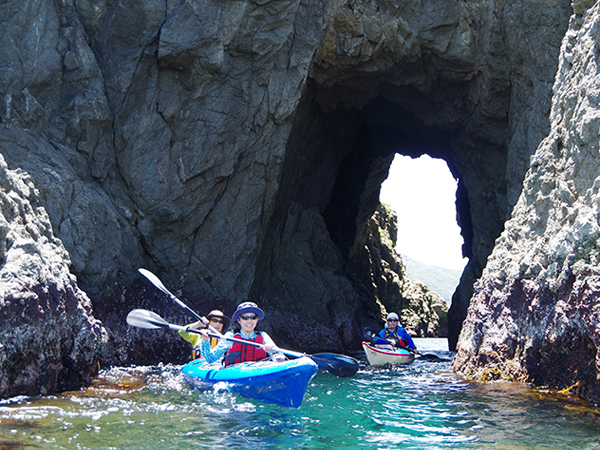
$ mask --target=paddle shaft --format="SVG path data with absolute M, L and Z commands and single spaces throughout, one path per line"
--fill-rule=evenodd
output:
M 200 330 L 190 329 L 186 327 L 165 322 L 160 322 L 146 317 L 146 321 L 157 327 L 170 329 L 180 331 L 190 332 L 198 334 L 202 334 Z M 255 342 L 224 335 L 217 332 L 211 333 L 209 331 L 208 336 L 233 342 L 237 342 L 246 345 L 262 348 L 266 347 L 266 345 Z M 302 353 L 281 349 L 273 345 L 273 350 L 297 358 L 304 356 L 309 356 Z
M 305 356 L 310 358 L 318 365 L 336 376 L 345 377 L 353 376 L 358 370 L 358 363 L 350 357 L 346 357 L 342 355 L 330 354 L 314 354 L 314 355 L 291 351 L 272 346 L 273 352 L 281 353 L 294 358 L 300 358 Z M 265 345 L 254 342 L 223 335 L 219 333 L 208 333 L 208 336 L 221 339 L 261 348 L 267 347 Z M 169 328 L 177 330 L 182 329 L 196 333 L 201 334 L 200 330 L 186 330 L 185 327 L 169 324 Z
M 146 269 L 140 268 L 137 270 L 152 283 L 156 287 L 168 296 L 177 304 L 203 323 L 204 323 L 204 318 L 190 308 L 168 290 L 156 275 Z M 205 324 L 209 329 L 215 333 L 219 332 L 215 329 L 209 324 Z M 192 330 L 186 330 L 189 331 L 194 331 Z
M 310 357 L 318 365 L 336 376 L 345 377 L 353 376 L 359 369 L 358 361 L 350 357 L 342 355 L 325 353 L 310 355 L 303 353 L 281 349 L 272 345 L 272 352 L 279 352 L 295 358 L 299 358 L 305 356 Z M 147 310 L 137 309 L 129 313 L 126 320 L 129 325 L 147 329 L 167 328 L 179 331 L 193 332 L 199 334 L 204 334 L 200 331 L 191 329 L 190 328 L 171 324 L 157 314 Z M 224 336 L 217 332 L 215 333 L 208 333 L 209 336 L 258 347 L 266 347 L 265 345 L 254 342 L 228 336 Z
M 160 290 L 168 296 L 180 306 L 199 320 L 203 322 L 203 318 L 197 313 L 190 308 L 168 290 L 156 275 L 146 269 L 140 268 L 137 270 Z M 253 345 L 257 347 L 263 347 L 263 345 L 257 343 L 226 337 L 221 334 L 209 324 L 208 325 L 209 329 L 216 334 L 209 334 L 209 336 L 228 340 L 235 342 L 241 342 L 248 345 Z M 277 351 L 293 357 L 297 357 L 306 356 L 303 353 L 280 349 L 276 347 L 274 347 Z M 196 332 L 195 330 L 182 328 L 186 331 L 191 332 Z M 179 327 L 176 325 L 171 325 L 174 327 Z M 171 328 L 174 329 L 181 329 L 179 328 Z
M 377 337 L 382 341 L 384 341 L 384 343 L 391 345 L 395 347 L 396 347 L 396 344 L 392 343 L 392 342 L 387 340 L 380 337 Z M 401 348 L 412 352 L 415 353 L 416 353 L 415 350 L 411 349 L 407 347 L 398 347 L 396 348 Z
M 432 354 L 421 354 L 417 349 L 403 348 L 404 349 L 409 351 L 413 353 L 422 359 L 429 360 L 433 360 L 431 359 L 443 361 L 446 359 L 441 358 L 436 355 Z M 376 336 L 383 342 L 393 346 L 395 345 L 385 339 L 384 339 L 379 336 Z
M 319 366 L 333 374 L 340 377 L 347 377 L 352 376 L 357 372 L 359 367 L 357 362 L 353 359 L 342 355 L 332 354 L 316 354 L 312 355 L 279 348 L 276 346 L 272 346 L 273 352 L 281 353 L 294 358 L 300 358 L 305 356 L 310 358 Z M 252 346 L 265 349 L 265 345 L 254 342 L 223 335 L 219 333 L 208 333 L 208 336 Z M 186 328 L 168 324 L 169 327 L 175 329 Z M 188 330 L 196 333 L 201 334 L 198 330 Z
M 168 296 L 180 306 L 199 320 L 204 322 L 202 317 L 186 305 L 167 289 L 156 275 L 145 269 L 140 268 L 138 271 L 160 290 Z M 218 331 L 208 324 L 209 329 L 215 334 L 208 334 L 212 337 L 229 340 L 233 342 L 238 342 L 262 348 L 264 345 L 249 341 L 241 340 L 234 338 L 226 337 L 218 332 Z M 302 353 L 283 350 L 273 346 L 274 350 L 278 352 L 283 353 L 289 356 L 298 357 L 305 356 Z M 169 324 L 170 328 L 179 330 L 183 328 L 183 331 L 192 332 L 196 332 L 200 335 L 199 331 L 194 330 Z

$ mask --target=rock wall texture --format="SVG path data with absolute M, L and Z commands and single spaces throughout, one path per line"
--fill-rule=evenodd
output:
M 107 326 L 113 363 L 144 357 L 144 350 L 135 351 L 138 335 L 123 325 L 126 310 L 143 305 L 149 309 L 166 309 L 164 297 L 143 295 L 147 286 L 135 270 L 143 266 L 157 273 L 169 288 L 184 296 L 193 309 L 203 310 L 212 304 L 229 308 L 245 299 L 255 300 L 268 312 L 265 325 L 281 345 L 293 344 L 313 348 L 359 348 L 362 327 L 380 319 L 381 305 L 397 305 L 365 283 L 379 268 L 353 263 L 360 236 L 379 205 L 379 189 L 395 153 L 417 156 L 425 153 L 445 159 L 459 182 L 456 211 L 465 241 L 464 254 L 470 258 L 448 313 L 450 348 L 456 344 L 474 286 L 519 195 L 530 157 L 550 130 L 549 111 L 560 46 L 573 11 L 568 0 L 481 1 L 397 0 L 243 0 L 232 2 L 213 0 L 14 0 L 0 4 L 0 95 L 0 150 L 11 169 L 29 172 L 57 237 L 63 242 L 79 284 L 92 300 L 95 315 Z M 158 334 L 165 344 L 162 354 L 172 345 L 164 334 Z
M 374 298 L 378 313 L 374 311 L 372 315 L 384 318 L 388 312 L 398 312 L 401 324 L 412 336 L 427 337 L 447 337 L 447 318 L 448 306 L 446 302 L 439 294 L 430 291 L 428 287 L 419 281 L 408 279 L 403 261 L 394 248 L 397 238 L 397 215 L 381 204 L 362 229 L 358 230 L 355 244 L 350 253 L 350 264 L 354 273 L 361 274 L 361 283 L 368 292 L 368 298 Z M 379 328 L 383 328 L 383 323 L 379 323 Z
M 600 19 L 599 2 L 582 1 L 573 3 L 574 14 L 562 43 L 558 71 L 554 85 L 551 114 L 551 130 L 532 157 L 522 193 L 475 289 L 475 293 L 460 338 L 453 368 L 466 376 L 480 380 L 500 379 L 526 381 L 562 389 L 570 387 L 572 392 L 600 404 L 599 370 L 600 366 L 599 300 L 600 290 L 600 249 L 598 241 L 600 234 L 600 134 L 599 77 Z
M 30 178 L 25 172 L 8 170 L 4 158 L 0 156 L 0 317 L 0 398 L 23 394 L 48 394 L 78 387 L 91 381 L 91 377 L 97 372 L 106 333 L 100 322 L 92 316 L 90 299 L 77 287 L 75 278 L 69 272 L 68 255 L 63 245 L 53 234 L 49 219 Z

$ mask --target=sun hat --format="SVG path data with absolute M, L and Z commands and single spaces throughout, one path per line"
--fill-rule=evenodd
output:
M 229 317 L 224 315 L 220 310 L 213 310 L 206 316 L 209 321 L 214 317 L 222 319 L 224 323 L 223 326 L 223 330 L 227 330 L 229 327 L 230 323 L 230 319 Z
M 251 302 L 246 302 L 239 304 L 236 310 L 232 316 L 232 320 L 236 322 L 240 315 L 247 313 L 253 313 L 258 316 L 258 320 L 262 320 L 264 317 L 264 313 L 255 303 Z
M 388 314 L 386 320 L 394 319 L 399 320 L 399 318 L 397 314 L 393 312 L 392 312 Z

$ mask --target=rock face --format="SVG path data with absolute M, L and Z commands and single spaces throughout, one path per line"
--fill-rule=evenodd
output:
M 399 312 L 401 325 L 413 336 L 424 337 L 434 337 L 447 336 L 447 318 L 448 306 L 441 296 L 429 290 L 423 283 L 408 278 L 403 261 L 394 248 L 397 237 L 397 217 L 395 213 L 380 205 L 364 228 L 358 231 L 356 241 L 351 253 L 350 262 L 353 272 L 362 274 L 361 285 L 368 289 L 368 297 L 376 300 L 377 311 L 371 314 L 380 320 L 366 323 L 371 328 L 380 329 L 388 312 Z
M 359 348 L 361 326 L 381 314 L 377 301 L 394 303 L 364 284 L 374 272 L 371 266 L 352 264 L 359 237 L 379 204 L 379 189 L 395 153 L 417 156 L 426 153 L 446 160 L 459 182 L 457 213 L 465 242 L 464 254 L 470 258 L 448 313 L 450 348 L 456 343 L 476 281 L 520 193 L 529 158 L 550 129 L 548 114 L 560 47 L 571 12 L 569 0 L 481 1 L 324 0 L 160 1 L 21 0 L 0 5 L 0 39 L 11 44 L 0 47 L 0 149 L 10 168 L 29 172 L 56 233 L 71 257 L 71 270 L 92 300 L 98 318 L 108 325 L 113 349 L 123 349 L 122 361 L 131 360 L 129 330 L 123 326 L 123 311 L 143 304 L 149 309 L 158 308 L 165 300 L 137 296 L 144 285 L 135 269 L 145 266 L 190 299 L 203 298 L 226 306 L 248 299 L 257 301 L 268 312 L 265 325 L 281 345 L 291 343 L 308 348 Z M 191 306 L 202 311 L 210 302 L 192 302 Z
M 0 312 L 2 319 L 0 323 L 0 399 L 20 394 L 46 394 L 76 388 L 89 382 L 99 367 L 100 354 L 106 333 L 100 322 L 92 316 L 90 299 L 77 287 L 74 277 L 69 272 L 67 252 L 61 242 L 54 237 L 51 224 L 29 176 L 25 172 L 8 170 L 4 158 L 0 155 Z
M 522 193 L 477 285 L 460 338 L 453 368 L 466 376 L 479 380 L 500 379 L 527 381 L 562 389 L 572 387 L 571 391 L 600 404 L 599 370 L 600 366 L 600 344 L 598 300 L 600 293 L 600 249 L 598 241 L 600 234 L 600 160 L 598 156 L 600 137 L 600 108 L 598 104 L 598 59 L 600 14 L 597 2 L 575 2 L 570 25 L 562 44 L 551 109 L 551 130 L 532 157 Z

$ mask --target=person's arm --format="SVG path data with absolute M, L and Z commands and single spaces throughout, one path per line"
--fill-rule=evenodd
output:
M 195 347 L 199 344 L 201 339 L 201 334 L 188 332 L 184 330 L 180 330 L 178 333 L 182 338 L 188 342 L 194 347 Z M 197 330 L 202 328 L 206 328 L 206 318 L 187 325 L 185 329 L 190 329 Z
M 399 333 L 399 337 L 407 343 L 408 347 L 412 350 L 417 350 L 416 346 L 410 335 L 408 333 L 404 328 L 398 329 Z
M 221 339 L 219 343 L 213 348 L 211 348 L 210 343 L 210 339 L 202 340 L 201 354 L 208 363 L 212 363 L 217 361 L 221 359 L 224 355 L 232 346 L 232 342 L 224 339 Z M 234 335 L 230 332 L 227 332 L 225 336 L 231 337 Z
M 266 349 L 268 348 L 272 349 L 272 348 L 276 347 L 276 345 L 272 339 L 268 334 L 269 333 L 263 332 L 261 330 L 260 334 L 261 334 L 263 338 L 263 342 L 265 347 L 265 351 L 270 354 L 274 354 L 278 352 L 274 351 L 270 351 Z
M 200 339 L 200 335 L 194 333 L 190 333 L 183 330 L 181 330 L 178 332 L 180 336 L 181 337 L 188 342 L 194 347 L 198 344 L 198 342 Z
M 266 351 L 271 357 L 272 355 L 274 360 L 280 362 L 287 359 L 283 353 L 275 351 L 272 351 L 272 349 L 277 347 L 271 337 L 265 332 L 260 332 L 263 338 L 265 352 Z
M 379 334 L 379 336 L 374 336 L 373 338 L 373 342 L 376 344 L 388 344 L 389 342 L 385 337 L 385 329 L 382 329 Z

